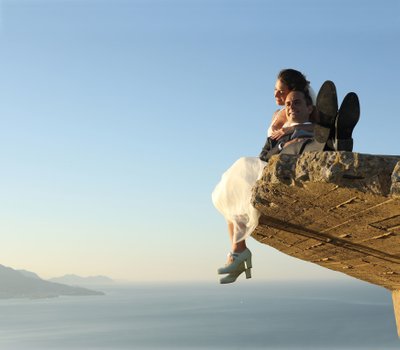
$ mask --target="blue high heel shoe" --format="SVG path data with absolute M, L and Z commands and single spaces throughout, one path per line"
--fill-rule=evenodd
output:
M 246 268 L 246 266 L 244 262 L 242 262 L 235 271 L 234 271 L 230 273 L 226 276 L 221 278 L 220 280 L 220 284 L 227 284 L 235 282 L 238 277 L 244 272 L 245 272 L 246 278 L 247 279 L 251 278 L 251 268 Z
M 245 250 L 240 253 L 229 253 L 229 257 L 233 260 L 225 266 L 220 268 L 217 270 L 218 274 L 228 274 L 233 272 L 239 269 L 240 265 L 243 263 L 245 264 L 245 268 L 248 269 L 252 268 L 252 259 L 251 261 L 252 256 L 251 252 L 247 247 Z
M 247 279 L 251 277 L 252 259 L 252 255 L 250 250 L 247 247 L 243 252 L 239 253 L 230 253 L 229 256 L 231 258 L 231 262 L 226 265 L 227 266 L 222 267 L 217 270 L 218 274 L 229 274 L 219 280 L 221 284 L 225 284 L 234 282 L 244 271 Z

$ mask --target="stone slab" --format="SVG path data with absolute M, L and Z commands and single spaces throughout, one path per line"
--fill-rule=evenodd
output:
M 253 191 L 253 204 L 261 213 L 259 225 L 253 233 L 254 238 L 287 254 L 380 286 L 393 290 L 400 290 L 400 156 L 387 156 L 363 154 L 348 152 L 309 152 L 298 156 L 290 155 L 280 155 L 272 157 Z

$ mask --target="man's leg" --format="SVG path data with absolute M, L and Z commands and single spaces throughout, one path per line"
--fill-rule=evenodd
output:
M 302 147 L 297 154 L 304 152 L 317 151 L 326 151 L 333 150 L 333 146 L 331 141 L 332 135 L 334 135 L 335 118 L 336 118 L 338 106 L 336 88 L 332 81 L 325 81 L 318 92 L 316 103 L 316 107 L 318 114 L 318 122 L 314 128 L 314 139 L 311 141 L 305 141 Z M 289 148 L 288 150 L 285 152 L 289 152 Z
M 335 135 L 333 141 L 333 146 L 335 150 L 340 151 L 347 151 L 351 152 L 353 149 L 353 143 L 352 134 L 353 130 L 357 123 L 359 119 L 360 113 L 360 106 L 358 96 L 353 92 L 349 92 L 345 97 L 339 109 L 335 124 Z
M 325 81 L 321 87 L 318 93 L 316 102 L 316 106 L 318 113 L 319 117 L 319 121 L 314 130 L 315 137 L 316 142 L 322 144 L 326 144 L 328 140 L 331 135 L 331 130 L 335 124 L 335 120 L 337 113 L 338 109 L 337 94 L 335 84 L 331 81 Z

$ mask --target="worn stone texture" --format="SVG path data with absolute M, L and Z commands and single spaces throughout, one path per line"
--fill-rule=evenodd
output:
M 253 192 L 253 204 L 261 213 L 259 225 L 253 233 L 254 238 L 287 254 L 392 290 L 400 290 L 400 156 L 383 156 L 344 152 L 310 152 L 298 156 L 290 155 L 280 155 L 272 157 L 264 170 L 262 177 L 257 183 Z

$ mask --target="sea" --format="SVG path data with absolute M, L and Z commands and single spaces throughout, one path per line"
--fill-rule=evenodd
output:
M 215 283 L 152 283 L 111 286 L 100 288 L 107 294 L 103 296 L 63 297 L 48 299 L 16 299 L 0 300 L 0 350 L 40 350 L 143 349 L 191 349 L 195 350 L 212 349 L 224 350 L 247 349 L 308 349 L 333 350 L 359 349 L 368 350 L 400 349 L 400 342 L 397 334 L 390 292 L 382 288 L 361 282 L 333 281 L 291 282 L 287 281 L 263 282 L 245 280 L 229 285 L 219 285 Z

